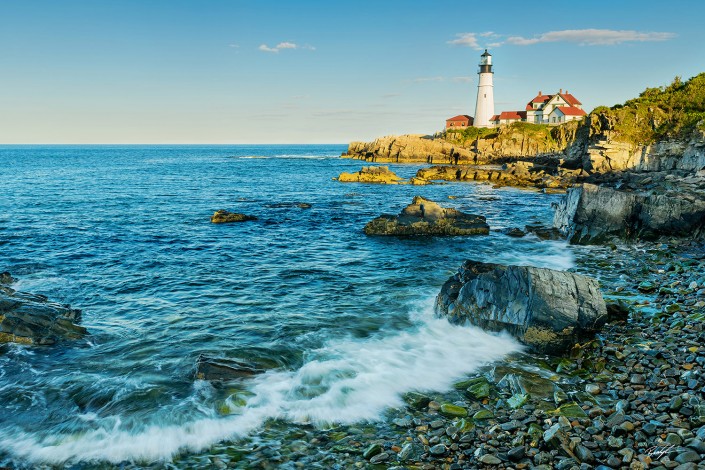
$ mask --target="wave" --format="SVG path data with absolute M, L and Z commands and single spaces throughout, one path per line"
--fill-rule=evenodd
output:
M 153 461 L 167 459 L 184 450 L 197 452 L 223 440 L 243 438 L 255 432 L 268 418 L 319 425 L 380 420 L 385 409 L 403 405 L 402 394 L 411 391 L 448 390 L 455 381 L 490 362 L 500 360 L 507 354 L 521 350 L 521 346 L 507 334 L 491 334 L 474 327 L 450 325 L 446 320 L 432 317 L 430 300 L 416 310 L 413 328 L 399 332 L 382 332 L 379 336 L 363 339 L 352 338 L 335 340 L 310 353 L 302 367 L 294 371 L 274 370 L 253 379 L 249 386 L 251 396 L 237 414 L 219 418 L 214 411 L 208 416 L 179 423 L 154 420 L 136 430 L 127 417 L 115 416 L 98 418 L 93 415 L 79 417 L 83 427 L 92 427 L 81 432 L 38 434 L 16 429 L 0 430 L 0 448 L 13 456 L 27 461 L 59 464 L 82 461 Z M 209 384 L 197 380 L 190 401 L 197 401 Z

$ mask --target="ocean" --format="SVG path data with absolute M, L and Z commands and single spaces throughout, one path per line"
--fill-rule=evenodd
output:
M 551 224 L 551 204 L 561 197 L 533 191 L 464 183 L 427 186 L 345 184 L 332 180 L 342 171 L 358 171 L 364 162 L 339 158 L 344 145 L 225 146 L 0 146 L 0 271 L 9 271 L 19 280 L 14 289 L 40 294 L 83 310 L 83 325 L 91 333 L 83 339 L 45 348 L 0 344 L 0 465 L 32 468 L 37 465 L 82 466 L 140 463 L 200 462 L 227 444 L 281 446 L 300 427 L 358 426 L 385 419 L 386 410 L 402 405 L 401 395 L 410 391 L 441 391 L 486 364 L 522 349 L 509 336 L 489 334 L 469 326 L 453 326 L 433 316 L 433 301 L 442 284 L 467 259 L 568 269 L 575 267 L 575 250 L 562 242 L 508 237 L 497 230 L 534 223 Z M 385 238 L 365 236 L 364 224 L 381 213 L 398 213 L 417 194 L 451 207 L 486 216 L 492 230 L 489 236 L 442 238 Z M 225 386 L 195 379 L 196 363 L 200 356 L 257 361 L 267 372 Z M 208 217 L 220 208 L 255 215 L 258 220 L 234 224 L 211 224 Z M 411 177 L 420 165 L 389 165 L 399 176 Z

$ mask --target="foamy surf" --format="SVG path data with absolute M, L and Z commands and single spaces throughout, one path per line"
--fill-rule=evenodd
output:
M 334 423 L 346 424 L 380 419 L 385 408 L 402 406 L 401 394 L 414 390 L 424 391 L 449 389 L 454 382 L 483 365 L 520 350 L 521 346 L 508 335 L 489 334 L 477 328 L 455 326 L 442 319 L 433 318 L 428 305 L 411 329 L 362 340 L 356 339 L 335 340 L 312 352 L 302 367 L 294 371 L 270 371 L 253 380 L 250 387 L 252 396 L 238 414 L 220 418 L 208 417 L 181 423 L 155 423 L 144 426 L 136 433 L 117 416 L 82 420 L 85 431 L 68 434 L 49 433 L 40 435 L 15 429 L 0 431 L 0 447 L 16 458 L 32 462 L 63 463 L 82 461 L 152 461 L 168 459 L 180 451 L 200 451 L 220 441 L 245 437 L 254 432 L 268 419 L 279 419 L 297 423 L 329 424 Z

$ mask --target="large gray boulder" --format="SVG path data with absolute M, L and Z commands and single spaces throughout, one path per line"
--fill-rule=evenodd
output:
M 572 273 L 525 266 L 508 266 L 467 260 L 461 267 L 458 272 L 446 281 L 436 299 L 435 310 L 437 315 L 444 316 L 453 323 L 460 324 L 469 323 L 491 331 L 507 331 L 538 353 L 558 354 L 599 330 L 607 320 L 607 310 L 596 280 Z
M 574 244 L 594 244 L 601 243 L 612 237 L 631 239 L 654 239 L 663 235 L 698 238 L 705 233 L 705 193 L 698 186 L 698 177 L 689 177 L 686 181 L 694 180 L 690 185 L 679 184 L 676 190 L 666 191 L 617 189 L 612 187 L 583 184 L 570 189 L 566 195 L 556 207 L 554 218 L 554 226 Z
M 14 291 L 14 290 L 1 284 L 8 284 L 12 279 L 7 273 L 3 273 L 0 284 L 0 343 L 12 342 L 23 344 L 35 344 L 40 345 L 53 344 L 61 340 L 78 339 L 87 333 L 86 329 L 74 323 L 81 318 L 81 311 L 68 306 L 51 302 L 44 296 Z
M 469 214 L 450 208 L 444 208 L 430 200 L 416 196 L 410 205 L 403 209 L 398 216 L 388 215 L 383 215 L 369 222 L 364 229 L 365 233 L 369 235 L 426 236 L 449 236 L 466 235 L 489 234 L 489 227 L 484 216 Z

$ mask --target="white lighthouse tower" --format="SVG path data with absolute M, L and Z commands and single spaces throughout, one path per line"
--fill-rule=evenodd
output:
M 475 112 L 474 123 L 474 127 L 492 127 L 490 120 L 494 113 L 493 81 L 492 62 L 492 57 L 485 48 L 484 52 L 481 56 L 480 63 L 478 88 Z

